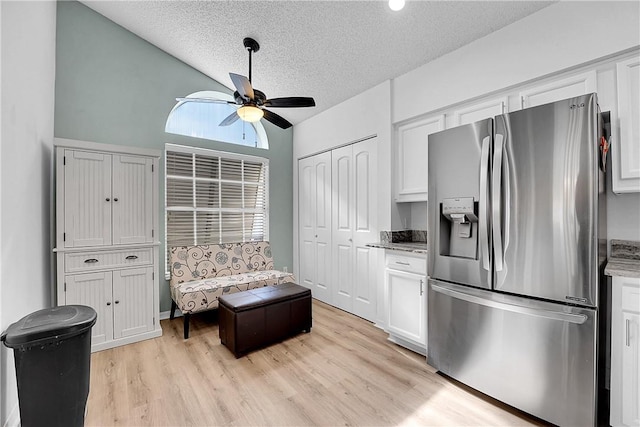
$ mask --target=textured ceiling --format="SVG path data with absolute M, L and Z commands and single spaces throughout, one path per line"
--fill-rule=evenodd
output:
M 252 37 L 260 43 L 260 51 L 253 55 L 252 84 L 271 98 L 289 96 L 313 96 L 316 101 L 316 108 L 273 109 L 295 124 L 382 82 L 405 73 L 539 10 L 553 2 L 507 1 L 409 1 L 401 12 L 392 12 L 385 1 L 100 1 L 83 0 L 84 4 L 144 39 L 228 87 L 233 87 L 228 72 L 248 76 L 248 55 L 242 44 L 243 37 Z

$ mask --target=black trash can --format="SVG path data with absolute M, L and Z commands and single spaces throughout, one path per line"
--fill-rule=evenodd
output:
M 90 307 L 78 305 L 68 305 L 36 311 L 13 323 L 0 338 L 7 347 L 14 349 L 14 353 L 21 423 L 22 427 L 39 426 L 83 426 L 84 416 L 89 389 L 91 344 L 91 328 L 95 324 L 97 316 L 95 310 Z

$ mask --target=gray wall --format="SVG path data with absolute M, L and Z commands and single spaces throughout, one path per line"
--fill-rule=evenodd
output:
M 267 157 L 270 161 L 270 236 L 276 269 L 286 266 L 292 271 L 292 220 L 292 129 L 284 131 L 263 120 L 268 137 L 270 149 L 266 150 L 173 135 L 164 132 L 165 122 L 176 98 L 201 90 L 214 90 L 230 93 L 229 89 L 126 30 L 79 2 L 58 2 L 57 13 L 56 83 L 55 90 L 55 136 L 97 142 L 159 149 L 163 150 L 166 142 Z M 160 281 L 160 311 L 167 311 L 170 307 L 169 283 Z M 161 167 L 160 215 L 161 241 L 164 241 L 164 168 Z M 159 274 L 163 277 L 164 263 L 162 259 Z M 162 244 L 161 253 L 166 249 Z

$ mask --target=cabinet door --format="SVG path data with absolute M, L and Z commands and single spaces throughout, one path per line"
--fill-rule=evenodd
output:
M 113 278 L 114 338 L 123 338 L 153 330 L 153 286 L 152 267 L 135 269 L 117 270 L 113 272 Z
M 456 126 L 472 123 L 481 120 L 495 117 L 495 116 L 503 114 L 507 112 L 507 97 L 492 100 L 457 110 L 453 114 L 454 118 L 454 122 Z
M 597 92 L 597 80 L 595 70 L 590 72 L 555 81 L 544 85 L 539 86 L 520 92 L 521 105 L 523 109 L 549 103 L 590 93 Z
M 67 276 L 65 278 L 65 304 L 70 305 L 74 304 L 90 306 L 97 312 L 97 320 L 92 329 L 92 345 L 102 343 L 113 339 L 113 315 L 112 292 L 112 272 L 102 272 L 100 273 L 90 273 Z
M 387 329 L 393 334 L 426 346 L 426 276 L 387 268 L 385 272 L 385 277 L 387 292 L 388 316 Z
M 153 215 L 152 196 L 153 192 L 152 175 L 152 159 L 145 157 L 135 156 L 113 155 L 113 244 L 132 244 L 152 242 Z
M 640 315 L 634 313 L 624 312 L 622 317 L 624 332 L 623 336 L 622 365 L 622 424 L 628 426 L 640 426 L 640 394 L 639 390 L 640 384 Z
M 70 150 L 64 150 L 64 178 L 65 236 L 64 243 L 65 247 L 102 246 L 111 244 L 111 219 L 112 215 L 111 174 L 111 155 L 99 153 Z
M 437 116 L 399 126 L 397 131 L 396 192 L 396 201 L 402 202 L 419 201 L 426 201 L 428 190 L 428 176 L 427 172 L 428 156 L 427 146 L 428 142 L 428 135 L 444 129 L 445 119 L 444 115 Z
M 318 155 L 299 160 L 299 213 L 299 273 L 301 284 L 311 289 L 313 297 L 327 303 L 331 304 L 331 230 L 331 153 L 327 152 Z
M 613 180 L 612 185 L 613 191 L 617 193 L 628 192 L 640 192 L 640 56 L 617 63 L 617 85 L 618 111 L 620 130 L 620 141 L 612 148 L 613 162 Z

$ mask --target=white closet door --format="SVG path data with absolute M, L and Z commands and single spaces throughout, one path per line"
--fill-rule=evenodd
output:
M 65 210 L 65 232 L 64 247 L 100 246 L 111 245 L 111 235 L 112 200 L 111 189 L 111 155 L 107 154 L 70 150 L 65 150 L 64 156 Z
M 117 270 L 113 272 L 113 298 L 114 320 L 114 339 L 122 338 L 139 334 L 153 330 L 153 322 L 152 267 L 135 269 Z
M 352 312 L 354 288 L 353 279 L 353 250 L 354 246 L 353 235 L 355 215 L 354 216 L 355 189 L 352 145 L 332 150 L 332 219 L 332 238 L 333 297 L 333 305 L 346 311 Z
M 65 305 L 71 305 L 76 304 L 90 306 L 97 312 L 97 319 L 95 324 L 92 328 L 92 345 L 98 344 L 113 339 L 113 315 L 112 292 L 112 272 L 102 272 L 100 273 L 90 273 L 74 275 L 65 277 Z
M 302 285 L 311 289 L 313 297 L 327 303 L 331 304 L 331 231 L 331 153 L 327 152 L 299 160 L 299 228 L 300 232 L 299 241 L 299 262 L 300 266 L 299 279 Z
M 377 137 L 353 145 L 353 161 L 354 199 L 352 204 L 353 224 L 352 234 L 353 244 L 353 253 L 352 260 L 353 276 L 352 280 L 353 286 L 353 313 L 367 320 L 374 321 L 376 312 L 377 272 L 377 257 L 380 250 L 364 246 L 368 243 L 379 241 L 379 232 L 377 226 L 377 142 Z
M 113 156 L 113 244 L 126 244 L 149 243 L 153 241 L 152 232 L 153 223 L 152 204 L 152 159 L 146 157 L 117 155 Z

